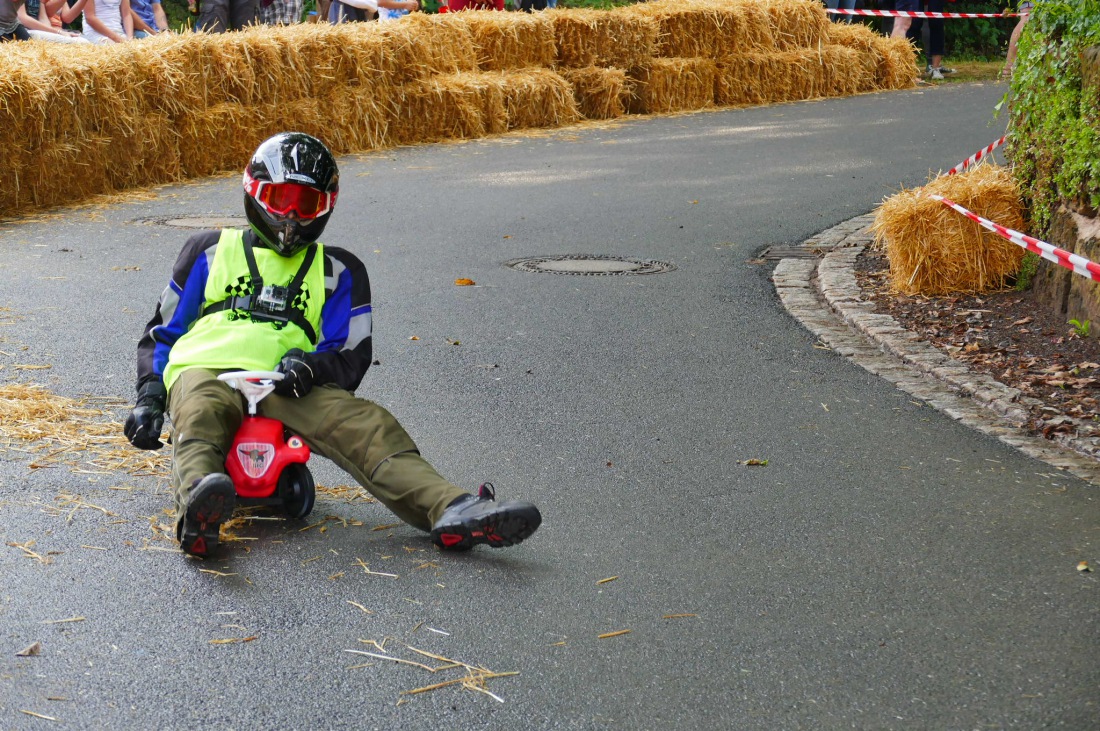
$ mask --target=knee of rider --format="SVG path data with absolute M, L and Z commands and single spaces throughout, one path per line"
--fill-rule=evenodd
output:
M 366 471 L 372 483 L 386 483 L 387 475 L 391 474 L 391 469 L 404 463 L 416 462 L 420 460 L 419 450 L 414 449 L 407 450 L 388 454 L 380 459 L 374 460 L 368 462 Z

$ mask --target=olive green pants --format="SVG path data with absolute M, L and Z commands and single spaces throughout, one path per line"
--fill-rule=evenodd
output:
M 333 461 L 406 523 L 427 532 L 448 504 L 467 492 L 447 481 L 420 455 L 411 437 L 386 409 L 334 386 L 321 386 L 300 399 L 269 394 L 257 407 L 260 415 L 279 420 L 308 444 L 312 451 Z M 188 369 L 179 375 L 168 394 L 168 410 L 172 424 L 173 462 L 171 479 L 174 492 L 177 524 L 182 519 L 193 483 L 210 473 L 225 473 L 225 459 L 236 433 L 248 410 L 244 397 L 216 377 L 218 373 L 203 369 Z

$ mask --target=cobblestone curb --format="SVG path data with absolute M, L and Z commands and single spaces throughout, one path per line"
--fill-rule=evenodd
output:
M 868 229 L 874 217 L 869 214 L 848 220 L 803 242 L 803 246 L 824 255 L 823 259 L 781 259 L 771 278 L 786 310 L 832 349 L 961 423 L 993 436 L 1027 454 L 1100 486 L 1100 461 L 1092 451 L 1096 446 L 1069 438 L 1057 443 L 1024 432 L 1029 406 L 1040 403 L 986 375 L 975 372 L 901 326 L 892 316 L 875 313 L 873 303 L 863 301 L 854 273 L 855 260 L 873 238 Z

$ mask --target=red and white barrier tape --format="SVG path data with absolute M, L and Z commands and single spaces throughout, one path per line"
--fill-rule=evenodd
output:
M 989 230 L 1039 256 L 1100 283 L 1100 265 L 1080 256 L 1060 249 L 1050 244 L 992 222 L 939 195 L 930 194 L 930 197 L 943 203 Z
M 959 163 L 948 171 L 945 175 L 953 175 L 966 169 L 980 161 L 994 150 L 1005 142 L 1007 134 L 976 153 L 966 160 Z
M 936 12 L 850 9 L 826 9 L 826 13 L 846 15 L 893 17 L 926 18 L 940 19 L 949 18 L 987 18 L 1020 17 L 1028 15 L 1027 11 L 1023 13 L 950 13 Z

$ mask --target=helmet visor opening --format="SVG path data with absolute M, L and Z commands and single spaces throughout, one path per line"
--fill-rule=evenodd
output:
M 336 192 L 326 193 L 305 185 L 294 183 L 273 183 L 265 181 L 259 181 L 248 176 L 245 185 L 246 191 L 271 215 L 285 217 L 294 211 L 300 219 L 313 219 L 331 211 L 336 198 Z

